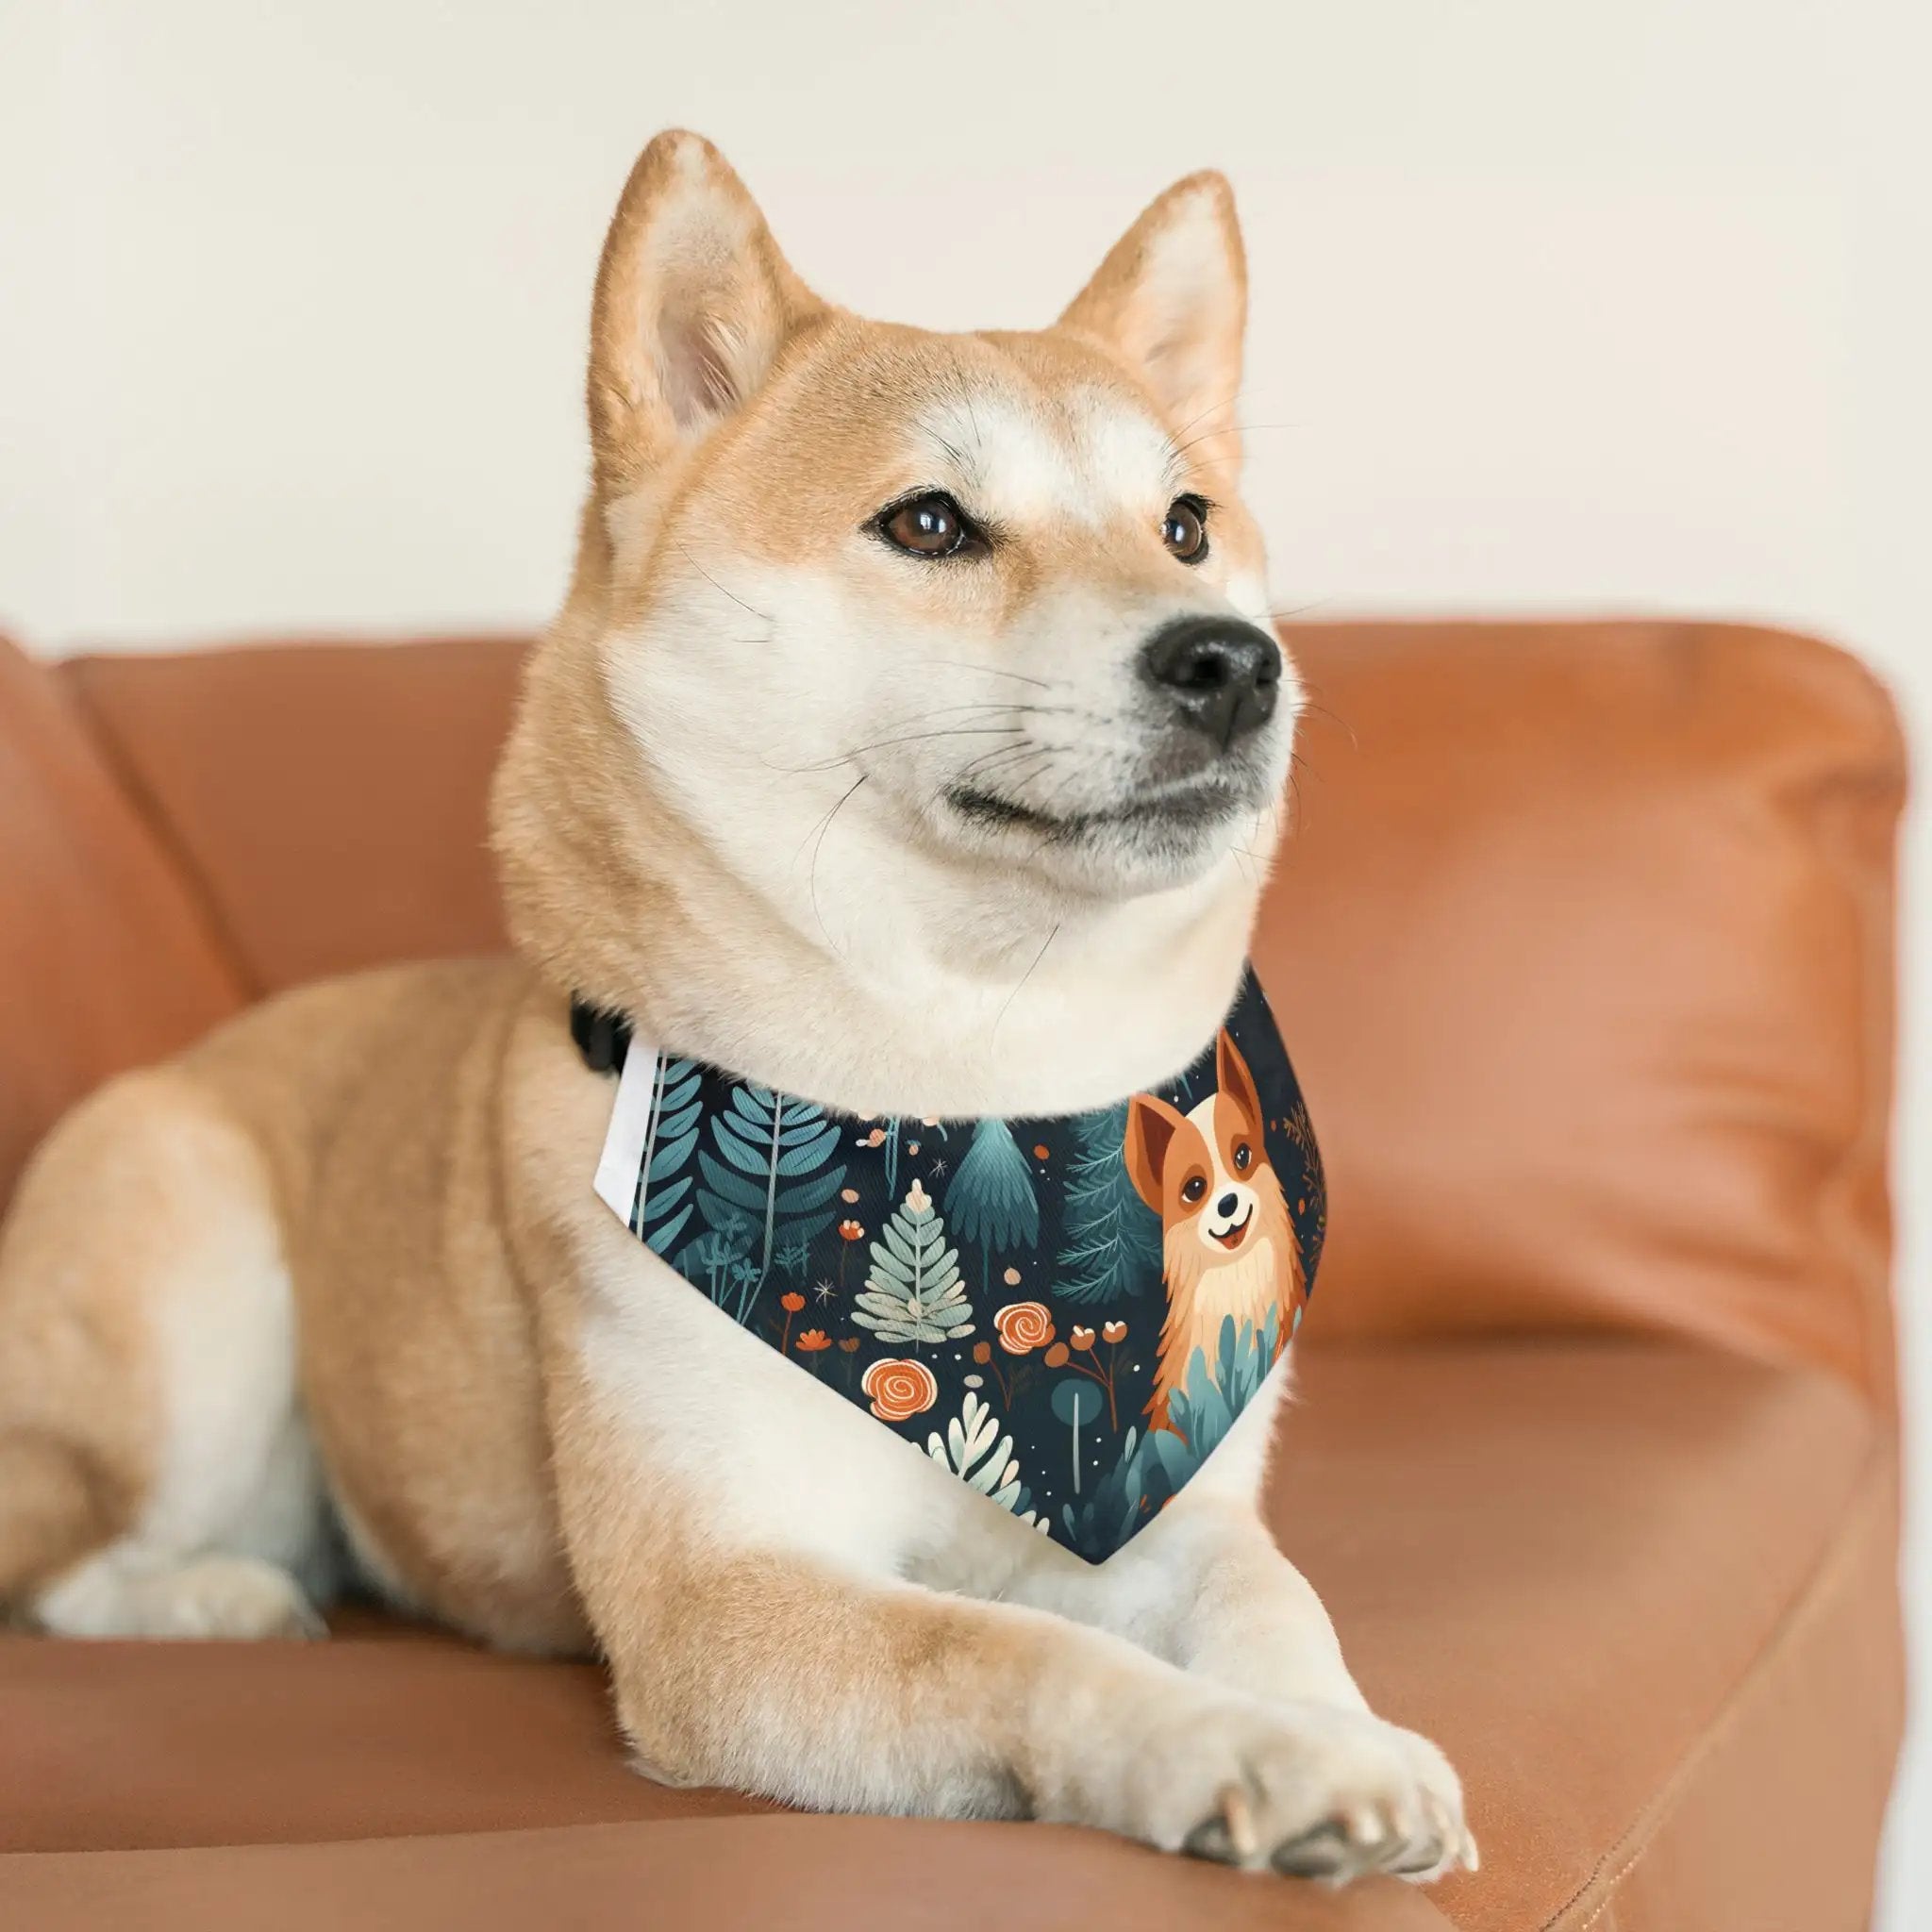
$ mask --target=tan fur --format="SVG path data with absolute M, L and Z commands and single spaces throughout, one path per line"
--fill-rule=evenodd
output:
M 250 1187 L 260 1164 L 255 1149 L 178 1074 L 134 1074 L 110 1084 L 76 1109 L 28 1166 L 0 1240 L 0 1601 L 14 1599 L 129 1527 L 154 1474 L 161 1428 L 159 1370 L 128 1291 L 131 1283 L 164 1270 L 203 1214 L 220 1213 L 230 1189 Z
M 606 1655 L 624 1727 L 654 1775 L 733 1781 L 800 1804 L 1061 1817 L 1232 1858 L 1434 1871 L 1468 1854 L 1455 1777 L 1429 1744 L 1367 1715 L 1313 1593 L 1270 1548 L 1253 1510 L 1273 1403 L 1253 1403 L 1193 1486 L 1115 1562 L 1092 1571 L 958 1482 L 727 1321 L 629 1236 L 590 1191 L 613 1089 L 576 1057 L 565 1017 L 571 990 L 630 1014 L 641 1036 L 859 1112 L 1048 1112 L 1098 1104 L 1167 1076 L 1219 1021 L 1240 971 L 1257 880 L 1233 851 L 1267 843 L 1293 708 L 1239 769 L 1254 808 L 1205 833 L 1147 834 L 1110 811 L 1161 787 L 1133 657 L 1150 625 L 1191 610 L 1263 615 L 1260 539 L 1239 503 L 1231 431 L 1244 277 L 1226 184 L 1194 176 L 1155 204 L 1053 331 L 946 338 L 863 322 L 817 300 L 785 264 L 743 186 L 706 142 L 675 133 L 651 143 L 625 188 L 595 283 L 588 390 L 593 472 L 568 601 L 532 661 L 491 807 L 515 958 L 379 972 L 291 993 L 242 1017 L 166 1069 L 112 1083 L 58 1130 L 25 1178 L 0 1247 L 0 1598 L 47 1629 L 94 1635 L 307 1635 L 331 1585 L 325 1491 L 360 1574 L 390 1596 L 501 1646 Z M 1002 541 L 969 568 L 934 570 L 890 553 L 868 522 L 903 491 L 939 484 L 985 502 Z M 978 734 L 1049 764 L 1000 783 L 1035 829 L 986 829 L 946 802 Z M 1208 477 L 1217 501 L 1211 555 L 1191 570 L 1161 548 L 1163 505 Z M 905 714 L 979 721 L 920 732 Z

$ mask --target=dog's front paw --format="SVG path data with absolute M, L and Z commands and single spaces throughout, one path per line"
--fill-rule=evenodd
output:
M 1430 1739 L 1375 1719 L 1395 1740 L 1407 1757 L 1426 1814 L 1442 1821 L 1437 1837 L 1438 1856 L 1429 1861 L 1406 1862 L 1385 1868 L 1411 1882 L 1426 1883 L 1459 1868 L 1474 1873 L 1480 1867 L 1477 1844 L 1465 1820 L 1463 1796 L 1459 1777 L 1442 1751 Z
M 1141 1740 L 1139 1757 L 1125 1782 L 1131 1832 L 1157 1844 L 1219 1861 L 1341 1883 L 1374 1872 L 1423 1881 L 1476 1862 L 1476 1848 L 1464 1822 L 1459 1780 L 1441 1752 L 1425 1740 L 1364 1713 L 1307 1702 L 1272 1707 L 1216 1698 L 1161 1724 Z

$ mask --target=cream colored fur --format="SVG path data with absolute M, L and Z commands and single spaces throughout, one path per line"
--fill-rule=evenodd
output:
M 1273 1547 L 1255 1503 L 1281 1374 L 1174 1505 L 1110 1563 L 1092 1569 L 1024 1526 L 730 1323 L 625 1232 L 590 1189 L 614 1088 L 580 1064 L 565 1021 L 571 989 L 632 1014 L 647 1037 L 860 1113 L 1050 1113 L 1111 1101 L 1171 1074 L 1213 1033 L 1236 985 L 1288 753 L 1294 697 L 1235 761 L 1241 805 L 1204 826 L 1117 815 L 1181 789 L 1132 673 L 1141 640 L 1164 618 L 1235 608 L 1264 620 L 1262 550 L 1236 487 L 1242 257 L 1225 184 L 1191 176 L 1153 204 L 1056 327 L 1036 335 L 937 336 L 859 321 L 805 290 L 723 159 L 694 136 L 661 136 L 640 159 L 610 228 L 594 299 L 589 398 L 594 475 L 568 603 L 534 658 L 493 805 L 514 958 L 396 970 L 296 991 L 246 1015 L 169 1067 L 116 1080 L 62 1124 L 29 1169 L 0 1243 L 0 1599 L 66 1635 L 310 1634 L 341 1556 L 387 1594 L 499 1646 L 607 1657 L 624 1729 L 652 1776 L 733 1783 L 806 1806 L 1071 1820 L 1213 1857 L 1336 1876 L 1474 1862 L 1456 1777 L 1433 1745 L 1368 1713 L 1316 1595 Z M 905 491 L 940 486 L 1001 534 L 989 556 L 937 565 L 892 551 L 867 523 Z M 1180 491 L 1214 498 L 1207 559 L 1179 564 L 1158 534 Z M 987 824 L 953 802 L 969 771 L 1029 820 Z

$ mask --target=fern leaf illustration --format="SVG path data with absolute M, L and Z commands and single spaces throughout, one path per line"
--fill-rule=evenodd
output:
M 915 1180 L 903 1204 L 893 1211 L 880 1239 L 871 1244 L 871 1266 L 863 1291 L 854 1297 L 854 1320 L 886 1341 L 939 1343 L 973 1333 L 973 1312 L 959 1271 L 957 1251 L 946 1243 L 944 1224 L 920 1182 Z
M 655 1072 L 651 1126 L 641 1169 L 631 1221 L 632 1228 L 657 1255 L 668 1256 L 693 1213 L 692 1178 L 686 1170 L 697 1143 L 702 1110 L 700 1072 L 691 1060 L 681 1058 L 660 1058 Z
M 990 1406 L 971 1390 L 965 1395 L 960 1414 L 949 1423 L 943 1438 L 937 1430 L 928 1436 L 927 1456 L 1025 1524 L 1045 1529 L 1043 1519 L 1027 1507 L 1031 1495 L 1020 1478 L 1011 1435 L 1002 1435 Z

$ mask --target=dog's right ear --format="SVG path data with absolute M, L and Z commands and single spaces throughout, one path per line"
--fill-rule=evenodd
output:
M 1177 1109 L 1154 1095 L 1137 1094 L 1129 1101 L 1123 1154 L 1129 1176 L 1141 1199 L 1157 1215 L 1163 1214 L 1162 1177 L 1166 1157 L 1174 1135 L 1186 1123 Z
M 600 493 L 608 500 L 635 489 L 655 470 L 744 405 L 767 377 L 790 334 L 826 310 L 786 264 L 756 203 L 716 148 L 698 135 L 675 129 L 658 135 L 642 152 L 627 181 L 603 247 L 593 303 L 588 399 L 594 470 Z
M 1060 318 L 1060 325 L 1098 340 L 1139 374 L 1197 464 L 1217 463 L 1230 475 L 1239 467 L 1240 441 L 1235 424 L 1246 312 L 1245 258 L 1231 189 L 1224 176 L 1210 171 L 1185 177 L 1163 192 L 1140 216 Z

